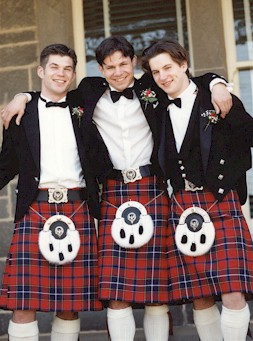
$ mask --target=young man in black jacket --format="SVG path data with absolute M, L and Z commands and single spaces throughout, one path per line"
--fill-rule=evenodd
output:
M 0 189 L 5 186 L 18 174 L 17 197 L 14 232 L 6 264 L 0 294 L 0 308 L 14 311 L 8 331 L 10 341 L 39 341 L 39 332 L 36 316 L 37 311 L 52 311 L 56 313 L 52 326 L 51 341 L 77 341 L 80 329 L 79 311 L 102 310 L 102 305 L 98 298 L 98 270 L 97 241 L 93 215 L 98 211 L 98 189 L 92 166 L 87 160 L 81 135 L 78 117 L 74 114 L 78 108 L 78 104 L 67 95 L 70 86 L 75 78 L 76 56 L 73 50 L 62 44 L 54 44 L 46 47 L 41 51 L 40 62 L 37 72 L 41 80 L 41 92 L 34 94 L 32 101 L 27 104 L 21 124 L 17 126 L 12 118 L 9 130 L 4 130 L 3 141 L 0 157 Z
M 194 319 L 201 341 L 245 341 L 250 317 L 249 308 L 244 295 L 253 293 L 253 249 L 251 236 L 240 206 L 245 203 L 247 195 L 246 180 L 246 171 L 251 168 L 251 153 L 250 148 L 253 144 L 253 119 L 245 110 L 240 100 L 233 95 L 233 106 L 225 119 L 221 119 L 215 111 L 211 102 L 210 93 L 200 85 L 189 79 L 187 54 L 184 48 L 175 41 L 158 41 L 143 51 L 143 67 L 153 78 L 162 91 L 158 96 L 163 97 L 164 111 L 162 122 L 163 128 L 159 153 L 159 158 L 165 180 L 169 179 L 172 190 L 168 233 L 169 284 L 170 301 L 176 303 L 193 301 Z M 214 301 L 220 295 L 222 299 L 222 311 L 221 316 Z

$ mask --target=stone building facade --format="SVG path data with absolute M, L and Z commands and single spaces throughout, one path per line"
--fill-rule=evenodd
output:
M 40 88 L 40 82 L 36 73 L 39 54 L 42 48 L 48 44 L 56 42 L 60 42 L 78 49 L 76 39 L 79 33 L 75 31 L 75 19 L 74 12 L 81 2 L 85 9 L 85 1 L 77 0 L 0 0 L 0 109 L 18 92 Z M 191 32 L 191 50 L 193 58 L 195 75 L 201 74 L 210 71 L 216 72 L 226 77 L 229 76 L 224 36 L 224 20 L 222 14 L 222 0 L 185 0 L 188 6 L 189 28 Z M 15 204 L 15 194 L 16 178 L 0 192 L 0 279 L 1 279 L 13 229 L 13 219 Z M 82 330 L 97 329 L 105 329 L 105 312 L 95 314 L 82 313 Z M 191 305 L 180 307 L 172 307 L 175 325 L 192 324 Z M 6 337 L 8 321 L 11 316 L 11 312 L 0 310 L 0 340 Z M 47 333 L 50 329 L 51 314 L 39 313 L 39 320 L 40 328 L 42 333 Z M 141 311 L 137 314 L 137 327 L 142 325 Z M 2 123 L 0 123 L 0 142 L 2 137 Z M 79 79 L 84 75 L 80 74 Z

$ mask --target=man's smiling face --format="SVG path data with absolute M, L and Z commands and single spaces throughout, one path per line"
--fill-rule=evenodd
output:
M 149 60 L 149 65 L 154 79 L 158 86 L 167 93 L 170 97 L 175 98 L 178 96 L 188 87 L 189 83 L 188 77 L 186 73 L 188 66 L 186 60 L 180 64 L 172 59 L 169 53 L 165 52 L 157 55 Z
M 71 84 L 75 78 L 75 74 L 73 62 L 72 58 L 68 56 L 54 55 L 50 55 L 46 64 L 45 67 L 39 66 L 37 71 L 38 75 L 42 80 L 42 92 L 44 96 L 49 98 L 52 100 L 57 101 L 66 95 L 69 89 Z
M 136 55 L 132 60 L 130 57 L 126 57 L 119 51 L 117 51 L 106 57 L 103 62 L 103 66 L 99 65 L 99 69 L 109 84 L 118 91 L 120 92 L 129 87 L 129 86 L 134 80 L 134 70 L 136 63 Z

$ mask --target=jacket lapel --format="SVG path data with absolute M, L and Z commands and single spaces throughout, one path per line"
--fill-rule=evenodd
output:
M 188 126 L 186 132 L 180 151 L 180 156 L 182 159 L 186 159 L 189 153 L 192 143 L 192 141 L 194 137 L 195 127 L 196 121 L 198 117 L 199 111 L 199 100 L 198 96 L 197 96 L 195 101 L 193 107 L 191 115 Z
M 37 167 L 40 169 L 40 132 L 39 128 L 38 107 L 38 98 L 37 98 L 28 103 L 26 109 L 26 114 L 23 118 L 22 122 L 27 138 L 28 143 L 31 151 L 32 156 Z
M 208 120 L 207 117 L 204 117 L 203 114 L 206 110 L 201 104 L 199 108 L 200 110 L 200 140 L 201 150 L 202 162 L 204 173 L 206 173 L 207 169 L 207 165 L 208 163 L 211 146 L 212 138 L 212 124 L 211 124 L 207 127 Z M 206 109 L 209 110 L 211 109 Z
M 143 91 L 149 88 L 152 90 L 151 86 L 147 84 L 141 80 L 136 80 L 135 78 L 134 89 L 135 93 L 138 98 L 140 102 L 141 107 L 149 125 L 151 130 L 155 137 L 157 137 L 158 131 L 158 127 L 157 122 L 158 122 L 157 118 L 158 114 L 158 101 L 153 103 L 148 103 L 141 99 L 142 95 L 142 91 Z
M 74 132 L 76 139 L 77 144 L 78 152 L 81 162 L 82 166 L 84 163 L 84 146 L 81 134 L 81 128 L 80 130 L 81 125 L 81 121 L 83 118 L 84 117 L 78 118 L 77 115 L 73 114 L 73 110 L 76 106 L 69 100 L 69 107 L 71 118 L 72 123 Z M 84 114 L 85 116 L 85 112 L 84 110 Z
M 194 136 L 195 125 L 199 117 L 199 129 L 200 143 L 202 163 L 204 172 L 206 173 L 209 156 L 211 146 L 212 132 L 212 125 L 205 129 L 208 122 L 207 117 L 204 117 L 203 114 L 206 110 L 210 109 L 210 105 L 207 109 L 202 103 L 201 98 L 201 94 L 200 90 L 199 90 L 194 104 L 189 124 L 187 130 L 180 152 L 180 157 L 186 159 L 188 155 L 190 150 L 190 146 L 192 145 L 192 140 Z

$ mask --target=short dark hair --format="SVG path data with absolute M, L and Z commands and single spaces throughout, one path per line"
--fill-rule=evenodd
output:
M 128 57 L 132 58 L 130 59 L 132 60 L 134 56 L 134 49 L 132 45 L 125 37 L 121 36 L 112 36 L 103 40 L 100 44 L 96 49 L 95 51 L 96 55 L 96 59 L 98 63 L 102 66 L 106 57 L 107 57 L 118 51 L 122 52 L 123 56 Z
M 69 56 L 73 61 L 74 70 L 75 70 L 77 62 L 77 57 L 75 51 L 72 49 L 63 44 L 52 44 L 47 46 L 42 50 L 42 51 L 40 55 L 40 65 L 44 67 L 45 67 L 48 61 L 50 55 L 54 55 Z
M 188 64 L 188 55 L 186 50 L 178 42 L 170 40 L 158 40 L 160 41 L 153 42 L 150 46 L 145 49 L 144 50 L 142 54 L 141 61 L 142 67 L 144 71 L 151 74 L 151 68 L 150 70 L 149 60 L 154 57 L 162 53 L 168 53 L 174 62 L 175 62 L 180 65 L 184 62 L 186 61 Z M 187 68 L 186 74 L 189 75 L 189 72 Z

